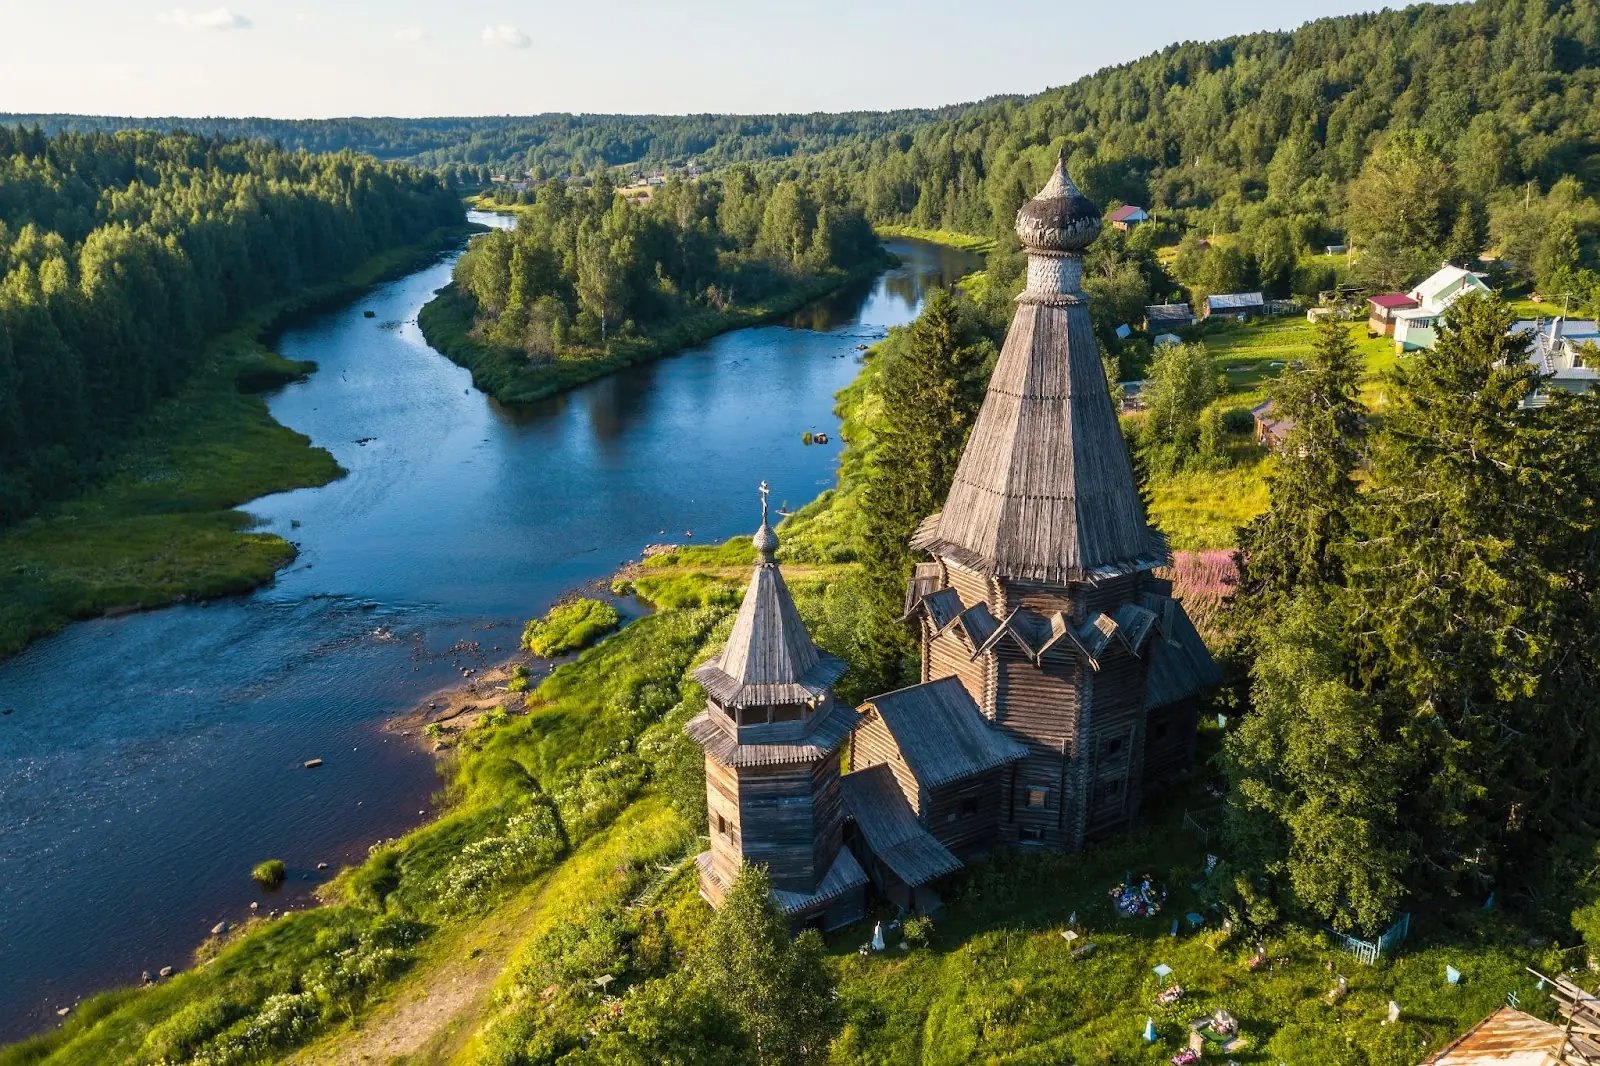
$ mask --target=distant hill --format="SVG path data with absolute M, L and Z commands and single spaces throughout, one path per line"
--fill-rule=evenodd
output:
M 909 131 L 936 121 L 953 119 L 993 101 L 937 108 L 836 114 L 651 116 L 550 114 L 531 116 L 406 118 L 343 118 L 320 120 L 208 117 L 132 117 L 0 113 L 0 125 L 41 126 L 45 132 L 112 132 L 125 129 L 182 130 L 205 135 L 258 139 L 318 153 L 352 149 L 386 159 L 439 168 L 466 165 L 519 174 L 539 168 L 549 175 L 586 172 L 598 165 L 682 163 L 690 159 L 711 165 L 785 158 L 798 152 L 817 153 L 847 141 Z

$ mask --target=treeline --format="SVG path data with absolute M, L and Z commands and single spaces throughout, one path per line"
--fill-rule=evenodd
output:
M 1590 197 L 1600 179 L 1595 108 L 1600 80 L 1600 9 L 1585 2 L 1482 0 L 1318 20 L 1291 32 L 1260 33 L 1209 43 L 1183 43 L 1024 101 L 1010 100 L 918 128 L 845 144 L 803 165 L 842 176 L 873 220 L 1009 237 L 1015 209 L 1043 183 L 1059 149 L 1069 150 L 1074 180 L 1104 209 L 1128 202 L 1153 209 L 1165 236 L 1228 234 L 1232 239 L 1192 248 L 1178 275 L 1200 291 L 1314 292 L 1336 280 L 1331 264 L 1296 275 L 1298 256 L 1332 243 L 1359 245 L 1365 282 L 1387 288 L 1446 258 L 1474 256 L 1493 244 L 1540 285 L 1560 280 L 1560 269 L 1600 271 L 1600 214 Z
M 717 181 L 669 181 L 643 207 L 617 195 L 603 171 L 582 190 L 554 181 L 538 187 L 531 205 L 520 208 L 517 229 L 490 233 L 474 241 L 455 267 L 455 285 L 474 305 L 479 333 L 489 342 L 526 351 L 533 362 L 549 361 L 572 347 L 590 347 L 696 310 L 718 310 L 755 301 L 801 279 L 855 267 L 881 256 L 878 243 L 860 210 L 832 180 L 759 182 L 747 166 L 734 166 Z
M 533 174 L 541 178 L 589 174 L 597 166 L 680 163 L 692 159 L 702 165 L 725 165 L 816 153 L 854 138 L 879 137 L 961 114 L 983 105 L 965 104 L 939 108 L 833 114 L 640 116 L 555 114 L 493 117 L 288 119 L 197 117 L 138 118 L 52 114 L 0 116 L 0 122 L 42 127 L 48 132 L 114 132 L 130 129 L 195 132 L 202 135 L 263 140 L 318 153 L 350 150 L 443 170 L 469 183 L 482 184 L 494 173 Z
M 406 244 L 462 219 L 462 206 L 436 176 L 349 153 L 319 156 L 219 138 L 143 133 L 48 135 L 19 127 L 0 130 L 0 525 L 18 520 L 47 498 L 61 496 L 91 478 L 140 414 L 183 382 L 207 338 L 267 301 L 337 277 L 376 253 Z

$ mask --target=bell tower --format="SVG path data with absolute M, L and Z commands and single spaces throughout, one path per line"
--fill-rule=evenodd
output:
M 829 930 L 859 919 L 864 912 L 867 877 L 843 842 L 844 808 L 840 780 L 840 749 L 857 720 L 853 709 L 836 703 L 830 686 L 845 672 L 843 661 L 817 648 L 803 625 L 776 561 L 778 538 L 768 521 L 768 487 L 762 482 L 762 523 L 753 538 L 758 560 L 726 645 L 694 674 L 707 693 L 707 710 L 685 728 L 705 753 L 710 849 L 697 857 L 702 896 L 717 907 L 745 862 L 767 866 L 775 900 L 795 925 L 818 924 Z

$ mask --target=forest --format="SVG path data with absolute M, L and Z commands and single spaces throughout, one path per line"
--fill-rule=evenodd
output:
M 693 160 L 705 167 L 815 153 L 854 138 L 883 136 L 959 115 L 983 105 L 966 104 L 926 109 L 798 115 L 547 115 L 421 118 L 345 118 L 318 120 L 205 117 L 134 118 L 99 116 L 0 113 L 0 123 L 42 127 L 46 132 L 114 132 L 127 129 L 151 129 L 260 140 L 318 153 L 352 150 L 387 160 L 402 160 L 458 176 L 464 184 L 485 183 L 494 172 L 547 178 L 590 174 L 596 167 L 632 164 L 663 166 Z
M 179 387 L 196 365 L 207 339 L 269 301 L 338 277 L 371 257 L 463 221 L 461 203 L 438 177 L 401 164 L 386 164 L 347 152 L 321 156 L 217 137 L 136 132 L 45 135 L 40 129 L 0 129 L 0 527 L 24 517 L 46 500 L 66 496 L 102 473 L 143 413 Z
M 815 156 L 768 164 L 778 170 L 835 173 L 854 191 L 872 221 L 988 235 L 1007 245 L 1013 212 L 1041 184 L 1060 149 L 1068 151 L 1073 179 L 1105 210 L 1129 203 L 1152 209 L 1160 244 L 1184 238 L 1175 267 L 1180 281 L 1200 295 L 1261 288 L 1276 296 L 1311 295 L 1344 281 L 1345 266 L 1307 258 L 1332 243 L 1361 248 L 1355 281 L 1371 289 L 1407 284 L 1446 258 L 1464 259 L 1495 245 L 1514 265 L 1514 279 L 1582 293 L 1586 304 L 1599 305 L 1600 213 L 1592 196 L 1600 182 L 1593 116 L 1600 84 L 1600 10 L 1591 4 L 1482 0 L 1465 5 L 1429 5 L 1314 21 L 1294 31 L 1257 33 L 1208 43 L 1186 42 L 1025 100 L 1004 100 L 910 130 L 853 140 Z
M 861 212 L 834 180 L 760 182 L 748 166 L 735 164 L 712 181 L 668 181 L 641 207 L 617 195 L 603 170 L 588 189 L 570 188 L 557 180 L 538 187 L 531 205 L 519 208 L 516 230 L 491 232 L 475 241 L 455 266 L 455 289 L 472 300 L 479 334 L 490 343 L 523 351 L 534 365 L 550 362 L 576 349 L 592 348 L 698 310 L 723 310 L 763 299 L 804 279 L 844 272 L 881 259 L 877 240 Z

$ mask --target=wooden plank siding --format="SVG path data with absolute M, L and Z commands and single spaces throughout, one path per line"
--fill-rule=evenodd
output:
M 731 885 L 745 862 L 766 864 L 776 888 L 809 894 L 829 869 L 841 843 L 844 813 L 838 782 L 840 767 L 838 752 L 810 764 L 734 769 L 707 757 L 706 770 L 713 875 Z
M 878 765 L 886 765 L 893 774 L 912 811 L 920 816 L 924 803 L 924 791 L 904 759 L 890 731 L 875 712 L 869 711 L 856 731 L 850 750 L 849 769 L 854 772 Z
M 1093 761 L 1086 798 L 1085 840 L 1097 839 L 1124 829 L 1136 819 L 1142 797 L 1146 714 L 1144 709 L 1145 663 L 1120 646 L 1102 661 L 1093 685 L 1093 722 L 1080 757 Z
M 1193 765 L 1197 735 L 1198 700 L 1191 698 L 1175 704 L 1152 709 L 1147 718 L 1143 778 L 1145 790 L 1173 780 Z
M 1002 823 L 1005 785 L 1010 775 L 1010 767 L 1002 767 L 928 791 L 928 802 L 919 819 L 932 836 L 960 858 L 985 853 L 993 847 Z

